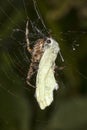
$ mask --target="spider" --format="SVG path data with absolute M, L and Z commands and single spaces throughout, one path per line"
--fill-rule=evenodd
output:
M 30 47 L 30 42 L 28 37 L 29 35 L 29 28 L 28 30 L 29 21 L 27 21 L 26 26 L 26 33 L 25 34 L 26 38 L 27 50 L 31 55 L 31 62 L 30 67 L 28 71 L 27 78 L 26 80 L 27 84 L 35 88 L 35 86 L 30 83 L 30 80 L 31 78 L 38 68 L 39 63 L 44 51 L 44 45 L 45 41 L 47 40 L 47 43 L 48 43 L 52 42 L 48 39 L 48 41 L 47 38 L 46 37 L 38 39 L 35 43 L 34 47 L 33 48 L 32 50 Z

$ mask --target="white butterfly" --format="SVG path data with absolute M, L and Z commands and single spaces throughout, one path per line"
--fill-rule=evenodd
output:
M 51 38 L 47 38 L 47 40 L 45 41 L 44 48 L 44 52 L 39 63 L 38 74 L 37 72 L 36 83 L 36 89 L 35 96 L 39 105 L 41 109 L 44 109 L 52 103 L 53 99 L 53 91 L 58 89 L 59 88 L 58 84 L 57 84 L 54 76 L 54 72 L 55 62 L 57 55 L 60 50 L 58 43 L 53 39 Z M 47 42 L 46 41 L 49 41 L 49 43 Z

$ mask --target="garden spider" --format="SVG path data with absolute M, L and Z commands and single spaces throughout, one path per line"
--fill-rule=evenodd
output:
M 28 85 L 35 88 L 35 86 L 30 83 L 30 80 L 34 73 L 37 71 L 40 60 L 44 51 L 44 44 L 47 39 L 47 43 L 50 43 L 51 42 L 49 38 L 48 40 L 47 37 L 41 38 L 36 41 L 34 46 L 32 50 L 30 47 L 30 43 L 28 35 L 29 37 L 29 28 L 28 30 L 29 21 L 27 20 L 26 26 L 26 30 L 25 34 L 26 38 L 27 50 L 31 55 L 31 61 L 30 68 L 29 68 L 26 81 Z

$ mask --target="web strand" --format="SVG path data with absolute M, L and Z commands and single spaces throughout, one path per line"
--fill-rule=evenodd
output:
M 0 7 L 1 12 L 8 18 L 11 22 L 19 28 L 20 28 L 20 25 L 19 25 L 15 23 L 14 22 L 8 14 Z
M 42 24 L 46 30 L 47 32 L 47 29 L 43 20 L 41 16 L 40 17 L 40 13 L 37 5 L 36 0 L 33 0 L 35 10 L 38 17 L 38 20 L 39 18 Z
M 28 17 L 28 15 L 26 5 L 24 0 L 22 0 L 23 2 L 25 12 L 26 16 L 27 19 Z

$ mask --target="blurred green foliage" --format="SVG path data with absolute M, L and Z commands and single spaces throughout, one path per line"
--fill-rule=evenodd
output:
M 25 41 L 25 28 L 27 19 L 27 15 L 34 22 L 37 18 L 36 12 L 32 0 L 1 0 L 0 3 L 0 130 L 59 130 L 69 130 L 73 129 L 78 130 L 87 130 L 87 58 L 86 60 L 87 51 L 87 0 L 82 0 L 84 1 L 78 0 L 75 1 L 71 0 L 49 0 L 47 1 L 37 0 L 37 2 L 40 14 L 43 18 L 48 29 L 52 31 L 52 35 L 59 43 L 63 57 L 65 61 L 63 64 L 62 61 L 58 55 L 57 62 L 57 66 L 64 66 L 64 70 L 58 70 L 57 80 L 59 84 L 60 88 L 57 92 L 54 92 L 54 101 L 50 107 L 43 111 L 41 111 L 35 99 L 34 94 L 34 90 L 26 85 L 25 81 L 30 62 L 29 55 L 24 47 Z M 39 28 L 41 26 L 38 22 Z

